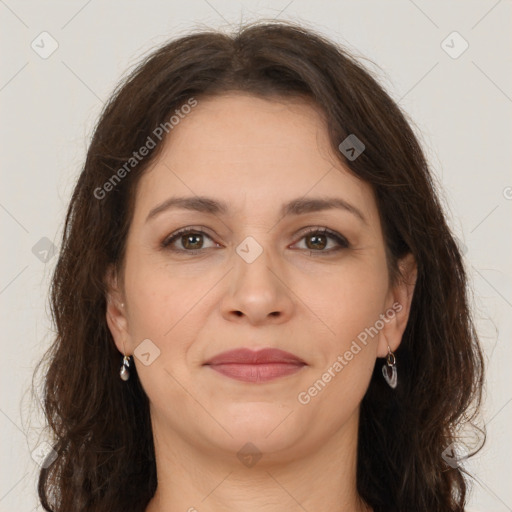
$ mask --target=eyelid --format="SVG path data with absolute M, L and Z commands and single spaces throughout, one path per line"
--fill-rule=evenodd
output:
M 309 250 L 312 252 L 325 253 L 327 254 L 336 251 L 338 249 L 349 248 L 351 245 L 347 238 L 342 234 L 323 226 L 311 226 L 313 227 L 304 228 L 305 230 L 299 232 L 296 236 L 300 237 L 298 241 L 299 242 L 305 237 L 310 234 L 317 234 L 317 233 L 329 236 L 329 237 L 334 239 L 338 242 L 339 246 L 337 249 L 332 249 L 327 251 L 315 251 Z M 294 242 L 293 246 L 294 244 L 298 242 Z
M 214 241 L 212 236 L 208 234 L 206 226 L 186 226 L 188 227 L 181 228 L 173 232 L 169 235 L 161 242 L 160 246 L 165 249 L 166 249 L 175 241 L 181 236 L 191 233 L 203 235 L 211 239 L 215 244 L 220 245 Z M 195 250 L 174 249 L 175 252 L 184 252 L 192 254 L 206 250 L 203 248 Z

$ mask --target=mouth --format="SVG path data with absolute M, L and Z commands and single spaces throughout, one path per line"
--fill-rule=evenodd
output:
M 227 377 L 240 381 L 256 383 L 261 382 L 265 382 L 293 374 L 301 370 L 306 364 L 303 360 L 293 354 L 277 349 L 266 348 L 258 351 L 254 351 L 247 349 L 238 349 L 222 353 L 209 360 L 204 364 L 213 370 Z

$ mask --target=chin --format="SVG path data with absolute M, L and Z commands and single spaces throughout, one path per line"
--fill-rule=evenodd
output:
M 232 403 L 222 409 L 225 413 L 218 418 L 220 422 L 233 437 L 224 437 L 237 452 L 246 443 L 251 442 L 262 451 L 276 451 L 284 449 L 300 440 L 302 434 L 293 409 L 278 403 L 260 402 L 252 402 L 248 403 Z

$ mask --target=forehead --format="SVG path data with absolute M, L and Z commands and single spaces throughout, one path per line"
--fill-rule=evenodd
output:
M 330 145 L 326 123 L 321 112 L 313 103 L 298 99 L 285 100 L 265 99 L 241 93 L 233 93 L 204 99 L 198 98 L 198 105 L 172 129 L 157 160 L 144 174 L 139 183 L 136 196 L 136 214 L 146 214 L 157 203 L 165 200 L 171 196 L 196 195 L 216 196 L 228 202 L 236 210 L 240 211 L 242 204 L 256 213 L 265 206 L 275 202 L 277 208 L 286 200 L 299 196 L 336 194 L 357 203 L 371 218 L 373 198 L 371 187 L 350 173 L 339 160 Z

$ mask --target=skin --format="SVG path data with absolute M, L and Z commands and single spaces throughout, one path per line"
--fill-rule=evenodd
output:
M 107 321 L 119 352 L 131 355 L 142 341 L 149 338 L 161 353 L 147 366 L 133 357 L 142 386 L 149 397 L 158 475 L 158 490 L 145 511 L 257 511 L 272 512 L 314 510 L 349 512 L 369 510 L 356 492 L 356 456 L 359 409 L 377 359 L 398 347 L 407 322 L 415 278 L 415 264 L 410 256 L 399 263 L 405 279 L 393 285 L 389 280 L 382 229 L 372 188 L 345 170 L 329 146 L 325 122 L 316 107 L 302 100 L 267 100 L 240 93 L 198 100 L 198 105 L 173 129 L 158 159 L 143 175 L 138 185 L 122 275 L 109 274 Z M 265 383 L 243 383 L 214 372 L 203 364 L 216 354 L 239 347 L 257 348 L 272 347 L 294 353 L 308 363 L 299 372 Z M 398 302 L 402 308 L 307 404 L 299 403 L 298 394 L 308 390 L 366 328 L 374 326 L 380 315 Z M 226 201 L 231 211 L 221 215 L 178 209 L 165 210 L 146 221 L 149 211 L 171 197 L 199 195 Z M 345 209 L 336 209 L 279 217 L 280 205 L 294 198 L 340 197 L 362 213 L 364 221 Z M 187 245 L 187 235 L 174 241 L 175 249 L 202 248 L 198 254 L 177 253 L 159 246 L 169 235 L 186 226 L 206 232 Z M 238 255 L 236 247 L 250 235 L 264 251 L 250 264 Z M 327 227 L 348 239 L 349 247 L 340 246 L 334 238 L 304 234 L 307 227 Z M 236 454 L 250 441 L 262 456 L 254 465 L 243 464 Z

